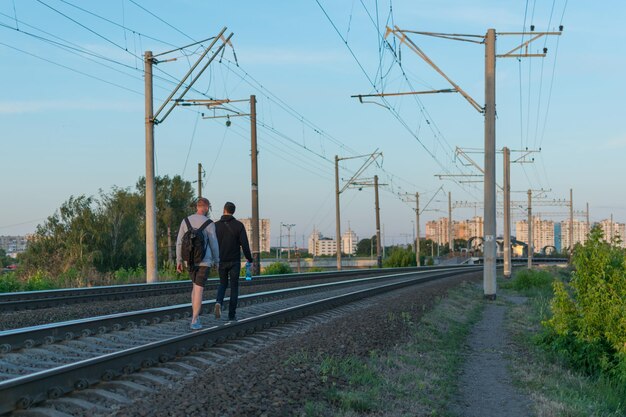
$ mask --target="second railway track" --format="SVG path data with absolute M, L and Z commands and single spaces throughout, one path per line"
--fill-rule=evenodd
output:
M 0 295 L 0 312 L 5 312 L 36 309 L 55 307 L 67 305 L 112 300 L 118 300 L 167 295 L 189 292 L 192 284 L 188 279 L 183 281 L 171 281 L 147 284 L 133 284 L 78 288 L 71 288 L 52 290 L 6 293 Z M 382 273 L 395 273 L 412 270 L 436 270 L 443 267 L 437 267 L 370 269 L 365 269 L 295 274 L 258 276 L 249 281 L 243 280 L 240 283 L 243 287 L 295 282 L 303 282 L 327 279 L 339 276 L 349 278 L 358 278 L 378 275 Z M 207 282 L 206 289 L 210 291 L 217 289 L 218 281 L 215 277 Z

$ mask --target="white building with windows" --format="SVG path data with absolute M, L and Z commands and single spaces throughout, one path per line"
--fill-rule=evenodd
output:
M 270 219 L 259 219 L 260 237 L 260 252 L 270 252 Z M 242 222 L 246 230 L 247 235 L 250 245 L 250 249 L 252 250 L 252 232 L 251 218 L 237 219 Z
M 626 235 L 626 224 L 614 222 L 609 219 L 605 219 L 598 223 L 602 229 L 604 236 L 605 241 L 610 242 L 614 239 L 619 240 L 621 247 L 626 247 L 626 241 L 625 243 Z
M 587 239 L 588 229 L 586 221 L 574 220 L 573 225 L 573 241 L 574 245 L 577 243 L 584 243 Z M 561 247 L 563 251 L 569 249 L 574 246 L 570 242 L 570 220 L 566 220 L 561 222 Z
M 354 231 L 349 228 L 342 236 L 342 252 L 347 255 L 352 255 L 356 254 L 357 245 L 358 241 L 358 237 Z

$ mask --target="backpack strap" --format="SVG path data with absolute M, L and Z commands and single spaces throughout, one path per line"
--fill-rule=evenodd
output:
M 193 229 L 190 222 L 188 217 L 185 217 L 184 220 L 186 224 L 188 231 L 194 230 Z
M 197 230 L 200 232 L 202 231 L 212 223 L 212 221 L 213 220 L 209 219 L 203 223 Z

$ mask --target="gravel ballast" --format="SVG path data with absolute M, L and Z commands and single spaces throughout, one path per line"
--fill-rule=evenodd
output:
M 239 354 L 233 353 L 233 360 L 209 365 L 186 380 L 162 387 L 153 392 L 135 398 L 132 404 L 123 407 L 109 415 L 124 416 L 289 416 L 304 415 L 303 408 L 307 401 L 314 401 L 323 397 L 328 388 L 327 384 L 322 383 L 319 372 L 320 359 L 331 357 L 366 357 L 376 351 L 383 351 L 405 340 L 409 330 L 408 325 L 401 320 L 389 321 L 389 316 L 408 312 L 415 321 L 440 297 L 445 296 L 448 290 L 466 280 L 477 280 L 480 276 L 480 272 L 440 280 L 396 291 L 366 300 L 357 311 L 337 316 L 302 333 L 285 338 L 279 338 L 261 348 Z M 345 383 L 341 381 L 331 381 L 337 384 Z

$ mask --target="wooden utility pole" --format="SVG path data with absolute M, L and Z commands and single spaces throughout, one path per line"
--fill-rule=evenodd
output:
M 382 153 L 377 151 L 370 154 L 348 157 L 343 157 L 335 156 L 335 190 L 336 212 L 336 222 L 337 256 L 337 269 L 341 271 L 341 239 L 340 216 L 340 194 L 349 187 L 355 184 L 359 176 L 380 156 L 382 156 Z M 340 190 L 339 186 L 339 168 L 338 163 L 342 160 L 359 159 L 367 157 L 367 158 L 363 164 L 346 183 Z M 366 184 L 371 186 L 373 184 Z
M 532 259 L 534 250 L 533 245 L 533 235 L 532 212 L 532 190 L 529 189 L 527 192 L 528 198 L 528 234 L 527 257 L 527 265 L 528 269 L 532 269 Z
M 504 207 L 504 218 L 503 255 L 504 271 L 503 273 L 505 278 L 510 278 L 512 273 L 511 268 L 511 233 L 510 210 L 510 151 L 508 147 L 503 147 L 503 158 L 504 164 L 503 171 Z
M 388 27 L 385 37 L 392 34 L 400 39 L 401 43 L 406 45 L 450 83 L 453 88 L 446 90 L 433 90 L 425 92 L 411 92 L 403 94 L 417 94 L 451 92 L 458 92 L 478 111 L 484 115 L 484 245 L 484 260 L 483 279 L 484 297 L 491 300 L 496 299 L 496 202 L 495 159 L 496 131 L 495 117 L 496 113 L 495 104 L 496 73 L 496 29 L 489 29 L 484 36 L 475 35 L 450 34 L 405 30 L 401 30 L 397 26 L 392 29 Z M 409 33 L 468 42 L 478 44 L 484 44 L 485 50 L 485 104 L 483 108 L 458 85 L 451 80 L 408 36 Z M 547 50 L 537 54 L 528 53 L 528 45 L 543 36 L 552 35 L 560 35 L 562 32 L 533 32 L 530 39 L 508 52 L 497 56 L 503 58 L 545 57 Z M 504 32 L 497 35 L 527 35 L 523 32 Z M 389 94 L 383 93 L 376 96 L 384 96 Z
M 145 145 L 146 173 L 145 177 L 146 185 L 145 193 L 146 213 L 146 282 L 158 282 L 157 257 L 156 203 L 154 148 L 154 126 L 158 124 L 163 123 L 176 106 L 181 105 L 185 102 L 184 97 L 206 69 L 230 41 L 233 35 L 231 32 L 225 39 L 222 35 L 227 31 L 225 26 L 217 36 L 193 43 L 188 45 L 155 55 L 150 51 L 146 51 L 144 55 L 145 100 Z M 173 59 L 161 59 L 162 56 L 196 45 L 208 42 L 211 41 L 185 75 L 162 103 L 155 113 L 153 107 L 153 65 L 170 61 Z M 218 41 L 221 42 L 220 46 L 212 52 L 209 58 L 199 70 L 195 70 L 213 48 Z M 174 97 L 182 87 L 182 91 L 175 99 Z
M 252 271 L 253 275 L 260 275 L 260 241 L 259 218 L 258 183 L 258 163 L 257 159 L 258 155 L 257 146 L 257 134 L 256 111 L 256 99 L 255 95 L 250 95 L 250 102 L 251 139 L 251 188 L 252 210 L 252 216 L 251 223 L 252 231 L 251 235 L 252 239 L 252 244 L 253 266 Z
M 154 151 L 154 127 L 153 104 L 153 56 L 152 51 L 146 51 L 144 57 L 145 87 L 145 153 L 146 165 L 145 194 L 146 216 L 146 283 L 158 282 L 157 259 L 156 203 Z
M 573 204 L 573 189 L 570 188 L 570 200 L 569 204 L 570 224 L 570 229 L 569 233 L 570 241 L 570 257 L 573 253 L 574 245 L 574 233 L 573 231 L 574 227 Z
M 415 243 L 416 259 L 416 266 L 421 266 L 420 263 L 420 226 L 419 197 L 419 193 L 416 193 L 415 195 L 416 209 L 415 207 L 416 217 L 416 239 Z
M 198 181 L 197 179 L 198 187 L 198 198 L 201 198 L 202 196 L 202 164 L 200 163 L 198 163 Z
M 336 213 L 336 242 L 337 246 L 336 250 L 337 270 L 342 270 L 341 253 L 341 247 L 340 243 L 341 239 L 340 214 L 340 194 L 341 192 L 339 188 L 339 157 L 337 154 L 335 157 L 335 191 Z
M 495 156 L 496 144 L 496 112 L 495 108 L 496 102 L 496 34 L 495 29 L 489 29 L 485 37 L 485 94 L 484 117 L 484 208 L 484 277 L 484 293 L 485 297 L 492 300 L 496 298 L 496 257 L 497 253 L 496 238 L 496 160 Z
M 380 217 L 379 194 L 378 180 L 378 176 L 376 174 L 374 177 L 375 201 L 375 209 L 376 225 L 377 247 L 377 264 L 378 268 L 382 268 L 381 242 Z

